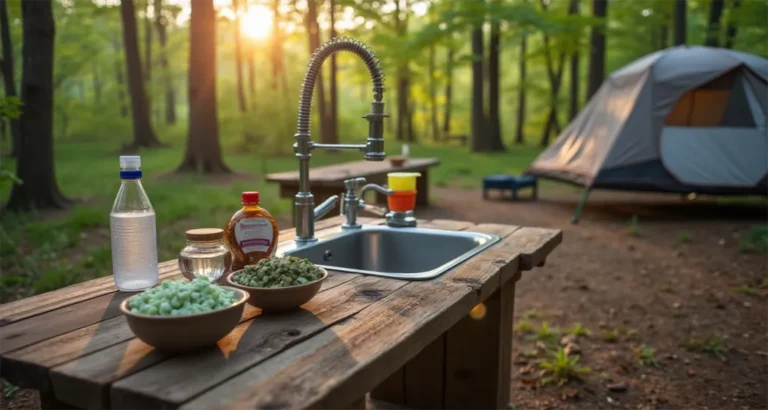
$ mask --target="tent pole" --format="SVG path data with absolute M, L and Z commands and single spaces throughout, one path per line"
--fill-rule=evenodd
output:
M 573 224 L 577 224 L 581 213 L 590 194 L 591 190 L 590 188 L 587 188 L 584 192 L 579 203 L 571 220 L 572 225 Z

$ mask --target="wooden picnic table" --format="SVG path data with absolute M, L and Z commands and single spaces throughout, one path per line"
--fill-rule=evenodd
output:
M 309 173 L 311 190 L 316 205 L 328 198 L 345 192 L 344 180 L 356 177 L 365 177 L 368 182 L 383 185 L 387 183 L 386 174 L 390 172 L 419 172 L 423 175 L 417 179 L 417 205 L 428 205 L 429 199 L 429 168 L 439 165 L 439 158 L 408 158 L 401 167 L 393 167 L 388 160 L 382 161 L 357 161 L 329 166 L 311 167 Z M 285 172 L 269 174 L 266 179 L 270 182 L 277 182 L 280 187 L 280 196 L 284 198 L 292 198 L 298 193 L 298 171 Z M 385 202 L 384 198 L 377 194 L 378 202 Z
M 239 325 L 216 346 L 193 353 L 178 355 L 159 352 L 134 337 L 117 305 L 131 294 L 118 292 L 111 277 L 100 278 L 0 306 L 0 376 L 14 384 L 40 390 L 43 408 L 182 408 L 187 409 L 240 408 L 288 409 L 299 408 L 349 408 L 360 404 L 367 392 L 374 398 L 414 408 L 506 408 L 509 396 L 515 284 L 523 272 L 543 264 L 548 254 L 561 242 L 561 232 L 556 230 L 444 220 L 420 221 L 421 227 L 494 233 L 502 237 L 502 241 L 439 277 L 428 281 L 407 281 L 331 271 L 319 294 L 296 312 L 262 315 L 259 309 L 247 305 Z M 340 217 L 319 221 L 317 235 L 324 238 L 340 231 Z M 175 260 L 160 263 L 160 280 L 182 279 Z M 282 231 L 280 241 L 292 239 L 294 231 Z M 363 223 L 382 224 L 382 220 L 363 219 Z

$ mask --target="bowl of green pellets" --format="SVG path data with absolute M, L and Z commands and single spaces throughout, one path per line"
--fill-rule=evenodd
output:
M 262 259 L 256 264 L 247 266 L 243 269 L 232 273 L 226 278 L 228 284 L 249 293 L 248 303 L 267 312 L 277 312 L 295 309 L 312 299 L 317 294 L 328 274 L 326 270 L 315 265 L 305 259 L 290 256 Z
M 165 281 L 160 285 L 124 300 L 119 307 L 126 317 L 129 327 L 140 340 L 160 350 L 175 352 L 187 351 L 213 345 L 232 331 L 241 318 L 248 295 L 246 291 L 228 286 L 220 286 L 210 282 L 205 278 L 198 278 L 192 281 Z

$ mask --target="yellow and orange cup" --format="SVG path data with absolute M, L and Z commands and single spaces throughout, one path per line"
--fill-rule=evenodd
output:
M 416 178 L 422 174 L 414 172 L 396 172 L 387 174 L 388 180 L 388 186 L 394 193 L 387 198 L 388 206 L 391 211 L 403 212 L 414 210 L 416 202 Z

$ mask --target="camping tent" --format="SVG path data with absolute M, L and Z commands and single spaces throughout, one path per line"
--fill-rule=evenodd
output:
M 574 223 L 591 189 L 602 189 L 711 194 L 768 194 L 768 133 L 766 127 L 768 112 L 768 60 L 749 54 L 726 49 L 680 46 L 650 54 L 612 73 L 579 114 L 532 164 L 527 173 L 582 185 L 587 188 L 574 218 Z

